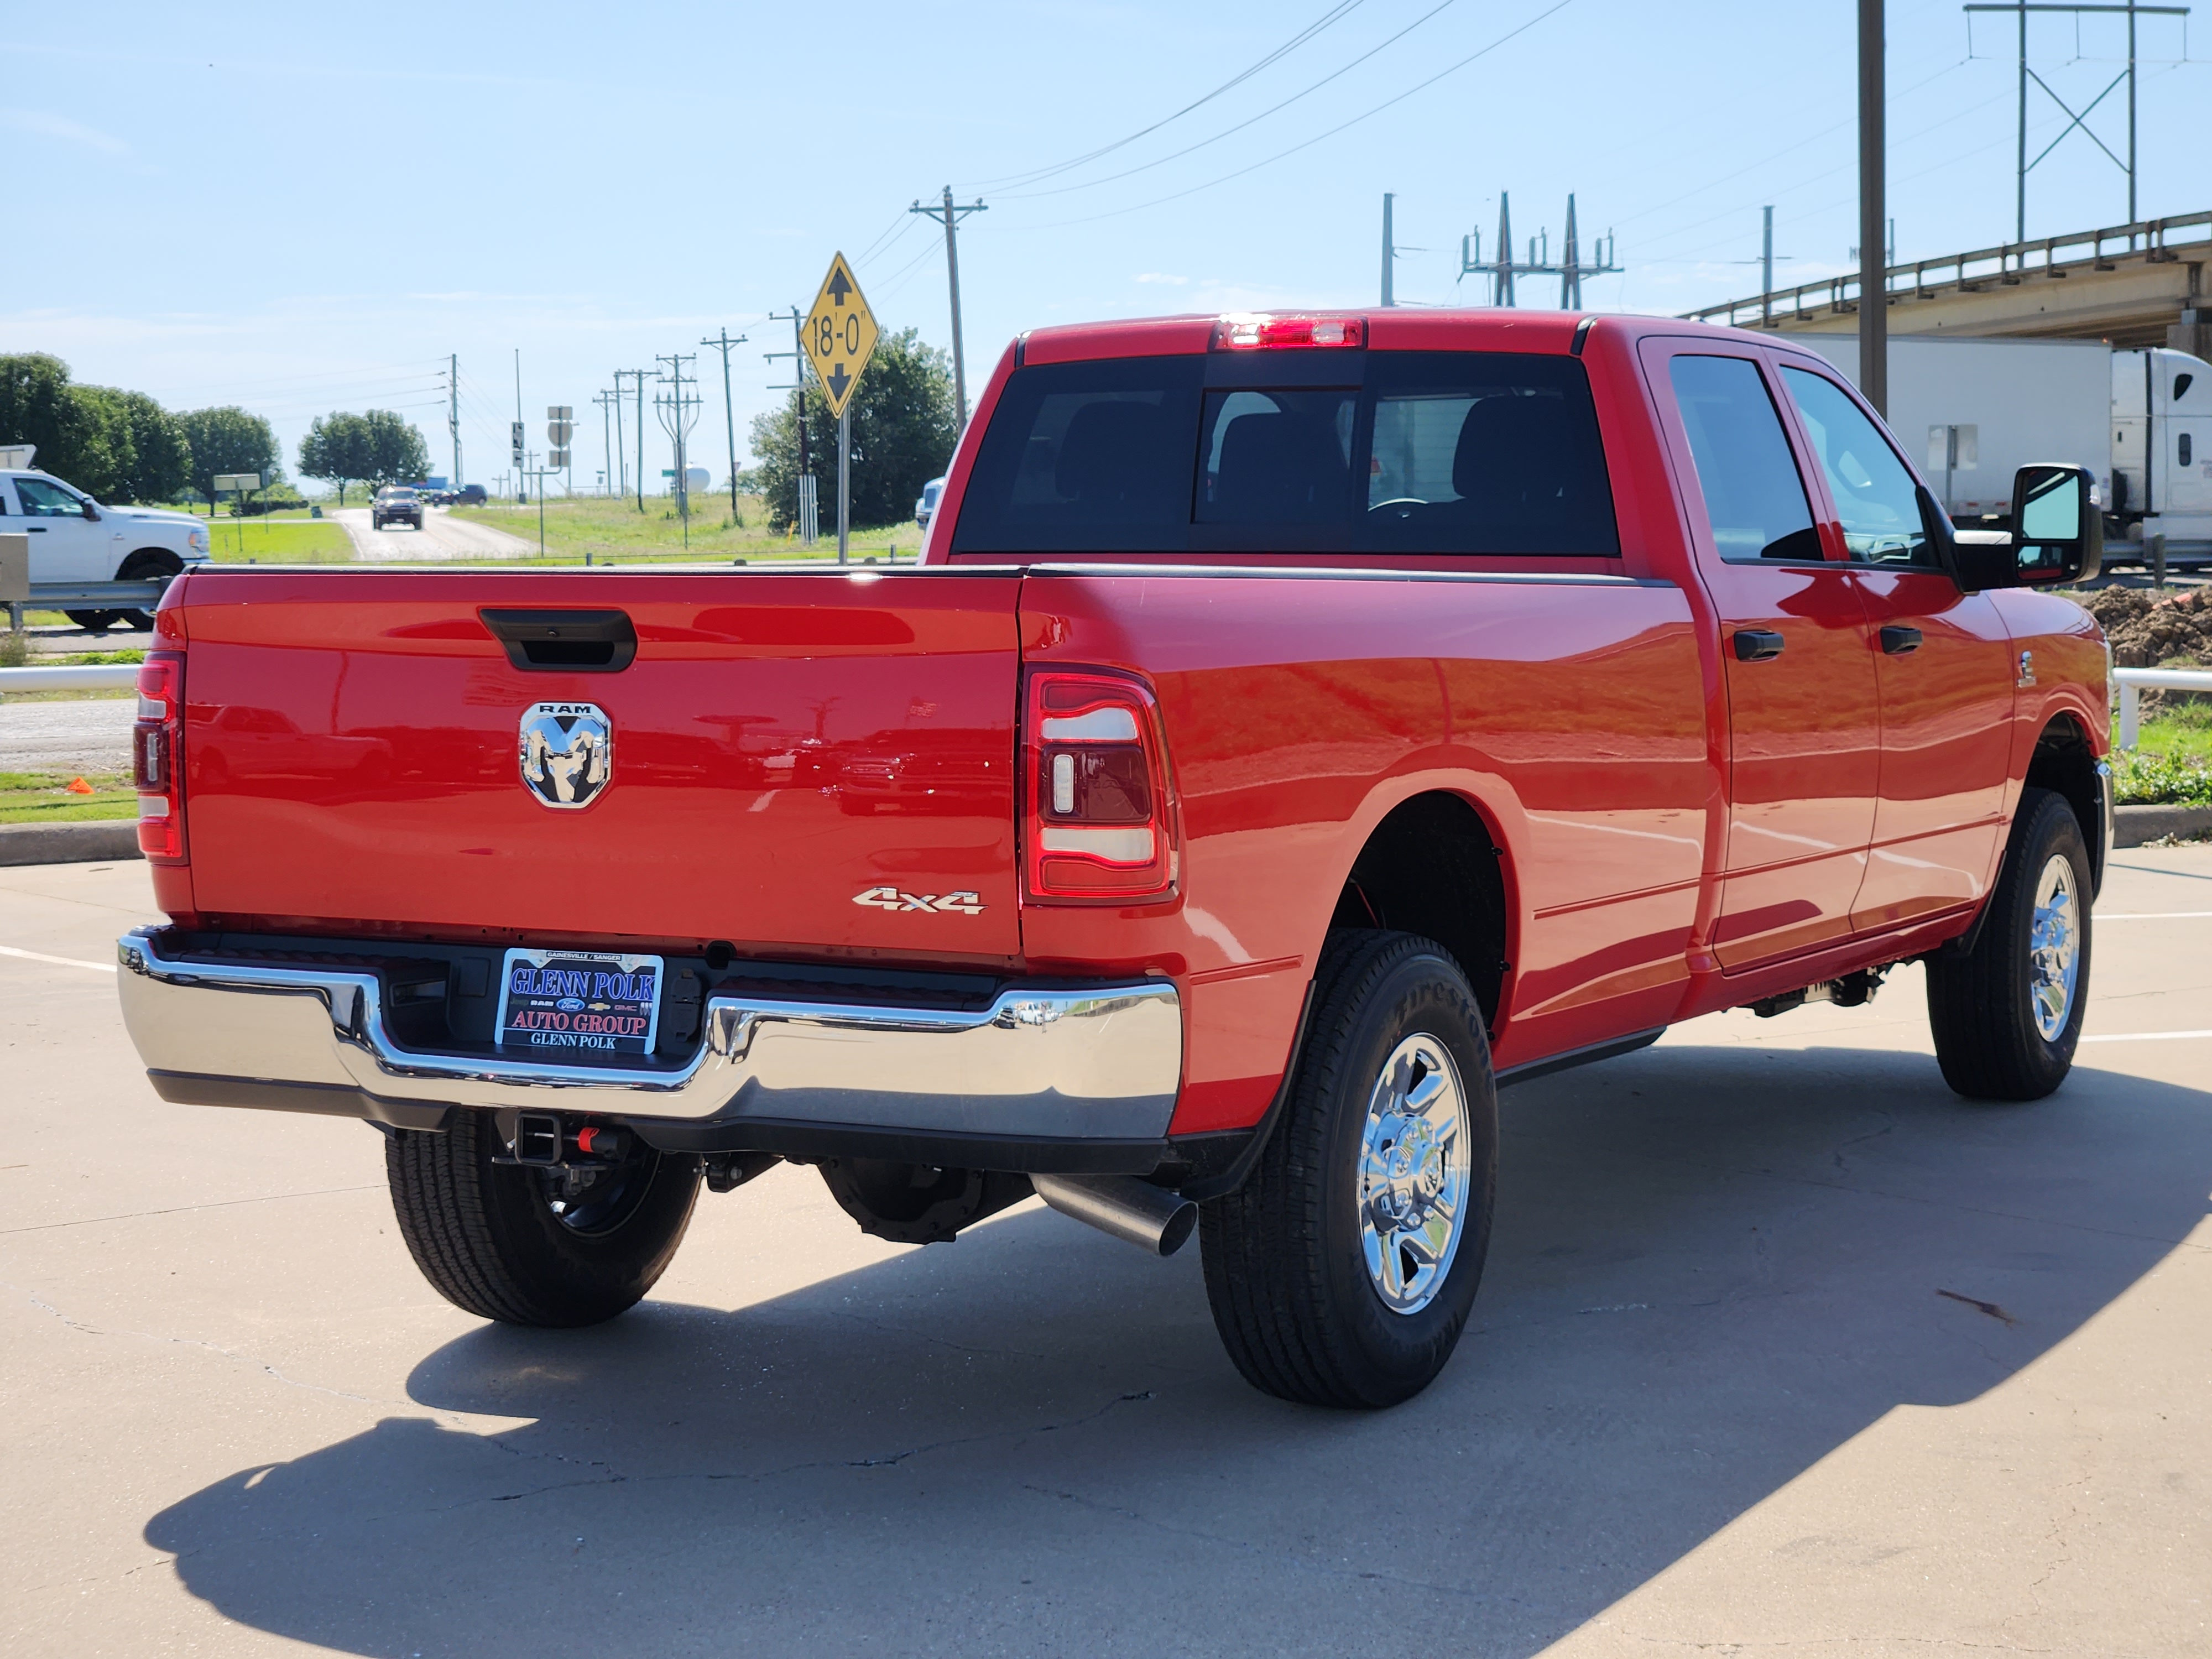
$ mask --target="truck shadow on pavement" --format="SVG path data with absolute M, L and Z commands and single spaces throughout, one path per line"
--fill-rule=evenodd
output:
M 191 1593 L 242 1625 L 356 1654 L 819 1650 L 1371 1654 L 1442 1643 L 1484 1656 L 1533 1654 L 1606 1609 L 1894 1408 L 1972 1401 L 2064 1340 L 2161 1260 L 2203 1218 L 2212 1177 L 2212 1118 L 2206 1093 L 2084 1068 L 2050 1102 L 1978 1108 L 1949 1095 L 1926 1057 L 1878 1050 L 1668 1046 L 1510 1092 L 1496 1239 L 1474 1325 L 1439 1383 L 1397 1411 L 1355 1416 L 1287 1407 L 1243 1385 L 1212 1334 L 1194 1249 L 1164 1265 L 1048 1212 L 1024 1209 L 963 1237 L 732 1312 L 654 1302 L 606 1328 L 568 1333 L 481 1328 L 426 1356 L 407 1382 L 421 1408 L 519 1419 L 495 1432 L 410 1414 L 291 1462 L 248 1468 L 160 1511 L 144 1529 Z

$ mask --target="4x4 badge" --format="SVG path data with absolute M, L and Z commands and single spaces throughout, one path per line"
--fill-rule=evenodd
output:
M 987 908 L 974 890 L 961 890 L 941 895 L 920 895 L 905 892 L 894 886 L 885 885 L 872 887 L 855 896 L 852 902 L 858 905 L 896 912 L 911 911 L 978 915 Z

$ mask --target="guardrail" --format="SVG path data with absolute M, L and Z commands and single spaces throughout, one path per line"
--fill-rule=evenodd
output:
M 1891 299 L 1928 299 L 1941 289 L 1976 292 L 1986 286 L 2012 286 L 2029 276 L 2063 277 L 2070 272 L 2113 270 L 2128 258 L 2154 264 L 2203 258 L 2205 241 L 2212 237 L 2212 213 L 2198 212 L 1993 246 L 1892 265 L 1883 274 L 1882 287 Z M 1754 327 L 1856 311 L 1861 291 L 1860 273 L 1852 271 L 1762 295 L 1708 306 L 1683 315 L 1691 319 Z
M 145 580 L 84 583 L 30 583 L 27 599 L 8 601 L 9 625 L 12 631 L 21 631 L 24 610 L 155 610 L 173 576 L 165 576 Z
M 2139 737 L 2139 696 L 2142 689 L 2170 689 L 2212 693 L 2212 671 L 2134 668 L 2123 667 L 2112 670 L 2112 678 L 2119 690 L 2119 731 L 2117 747 L 2130 751 L 2137 746 Z
M 0 668 L 0 697 L 12 692 L 78 690 L 131 690 L 136 688 L 139 669 L 135 664 L 115 665 L 69 665 Z

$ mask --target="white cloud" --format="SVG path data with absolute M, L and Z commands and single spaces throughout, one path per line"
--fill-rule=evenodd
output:
M 1187 285 L 1189 280 L 1187 276 L 1154 272 L 1139 273 L 1134 278 L 1135 282 L 1141 284 L 1163 284 L 1180 287 Z
M 119 138 L 64 117 L 43 112 L 10 109 L 0 111 L 0 125 L 20 131 L 72 143 L 112 155 L 128 155 L 130 147 Z

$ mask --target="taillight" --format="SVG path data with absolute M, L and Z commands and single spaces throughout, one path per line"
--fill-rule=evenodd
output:
M 1264 313 L 1229 313 L 1218 319 L 1212 343 L 1214 349 L 1303 348 L 1362 348 L 1364 343 L 1364 319 L 1354 317 L 1327 317 Z
M 139 810 L 138 838 L 142 851 L 151 862 L 176 863 L 185 862 L 181 783 L 184 658 L 179 652 L 149 652 L 137 675 L 138 708 L 133 738 L 133 771 Z
M 1156 704 L 1147 689 L 1134 680 L 1104 674 L 1038 671 L 1028 678 L 1024 728 L 1026 829 L 1024 858 L 1028 896 L 1043 900 L 1139 899 L 1170 894 L 1176 878 L 1176 819 Z

